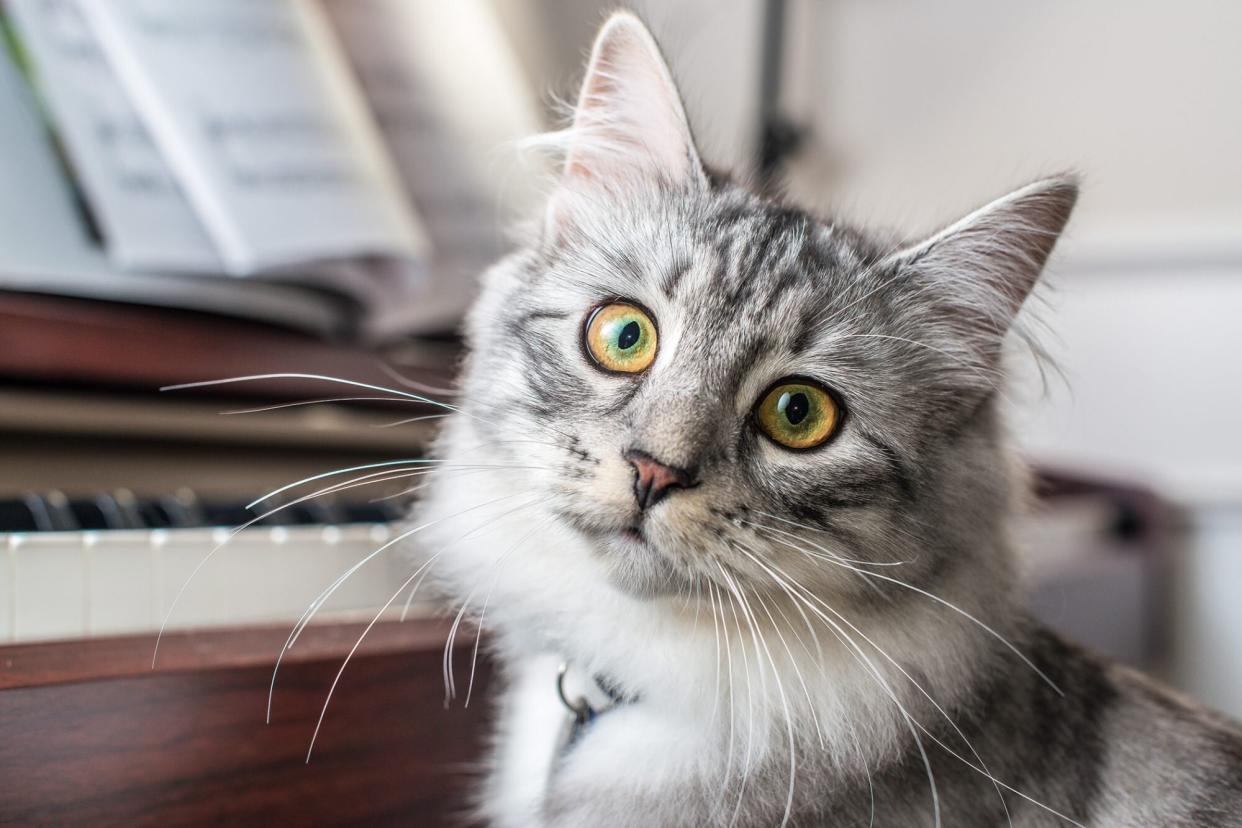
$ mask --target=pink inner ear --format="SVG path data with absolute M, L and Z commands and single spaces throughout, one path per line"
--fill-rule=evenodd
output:
M 642 171 L 658 174 L 679 182 L 702 175 L 687 121 L 676 88 L 651 36 L 635 18 L 622 14 L 609 20 L 598 38 L 578 103 L 565 174 L 588 179 Z

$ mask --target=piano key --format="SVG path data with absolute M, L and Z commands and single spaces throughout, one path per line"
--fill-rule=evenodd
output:
M 0 500 L 0 532 L 23 532 L 34 531 L 39 529 L 35 515 L 25 500 Z
M 20 536 L 17 544 L 11 546 L 10 553 L 15 555 L 15 577 L 13 635 L 17 640 L 41 640 L 82 636 L 87 633 L 87 572 L 82 533 L 39 533 Z

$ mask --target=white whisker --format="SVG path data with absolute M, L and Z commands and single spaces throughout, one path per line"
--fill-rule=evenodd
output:
M 734 588 L 728 580 L 722 565 L 717 561 L 717 568 L 725 575 L 731 609 L 742 650 L 743 664 L 747 681 L 747 715 L 748 719 L 747 748 L 737 800 L 729 823 L 730 827 L 735 823 L 741 808 L 747 783 L 752 769 L 755 722 L 753 696 L 753 687 L 750 675 L 749 663 L 738 613 L 738 605 Z M 760 674 L 760 678 L 764 685 L 766 696 L 766 679 L 763 675 L 762 665 L 757 663 L 756 667 Z M 759 656 L 757 644 L 756 646 L 756 660 Z
M 771 578 L 795 601 L 801 599 L 808 609 L 818 616 L 832 629 L 834 633 L 852 655 L 863 664 L 867 673 L 871 675 L 894 704 L 914 739 L 928 777 L 934 816 L 934 823 L 937 828 L 941 825 L 939 795 L 931 765 L 919 733 L 920 728 L 901 702 L 888 682 L 855 641 L 834 621 L 817 608 L 793 592 L 785 581 L 755 557 L 755 563 L 766 570 Z
M 403 532 L 366 555 L 335 580 L 313 600 L 295 624 L 277 657 L 270 683 L 267 710 L 267 721 L 270 722 L 272 703 L 277 676 L 284 656 L 294 644 L 302 631 L 309 624 L 318 608 L 355 572 L 368 562 L 386 550 L 425 529 L 467 513 L 517 496 L 522 493 L 512 493 L 468 508 L 453 514 L 429 521 Z M 433 558 L 445 550 L 441 549 Z
M 399 372 L 396 368 L 385 361 L 378 361 L 378 367 L 391 379 L 400 386 L 419 392 L 427 394 L 440 394 L 450 396 L 454 396 L 461 392 L 459 388 L 436 386 L 410 379 Z
M 1012 827 L 1012 821 L 998 782 L 987 769 L 986 765 L 964 733 L 943 708 L 905 669 L 882 648 L 843 615 L 810 591 L 795 582 L 795 586 L 803 595 L 821 606 L 853 631 L 883 657 L 907 679 L 914 688 L 920 692 L 963 741 L 979 763 L 984 768 L 985 774 L 994 784 L 1008 823 Z M 772 568 L 788 580 L 790 576 L 773 563 Z M 941 741 L 928 732 L 928 734 L 938 745 Z M 752 560 L 757 560 L 751 549 Z M 926 728 L 920 725 L 920 729 L 927 733 Z
M 370 474 L 325 487 L 262 513 L 231 529 L 226 537 L 200 559 L 179 587 L 162 619 L 153 650 L 151 668 L 155 667 L 162 638 L 168 624 L 181 599 L 191 583 L 208 562 L 236 537 L 240 533 L 266 518 L 311 499 L 349 489 L 367 485 L 373 485 L 393 480 L 406 478 L 431 471 L 418 469 L 411 470 L 389 469 L 387 471 Z
M 431 414 L 399 419 L 392 422 L 371 424 L 371 428 L 392 428 L 430 420 L 441 419 L 451 416 L 450 414 Z
M 362 401 L 378 401 L 422 404 L 421 401 L 399 399 L 388 396 L 345 396 L 337 397 L 310 399 L 243 409 L 228 410 L 220 412 L 221 416 L 244 415 L 269 412 L 279 410 L 323 404 Z
M 478 656 L 485 617 L 492 593 L 500 576 L 500 568 L 509 556 L 538 531 L 549 525 L 552 519 L 546 518 L 538 522 L 502 554 L 493 565 L 494 573 L 488 592 L 485 596 L 476 624 L 476 632 L 475 641 L 472 649 L 471 668 L 469 676 L 467 691 L 463 706 L 469 707 L 475 679 Z
M 991 781 L 998 789 L 997 793 L 1001 798 L 1002 806 L 1008 819 L 1009 811 L 998 788 L 1004 788 L 1053 815 L 1081 828 L 1086 828 L 1071 818 L 998 779 L 989 772 L 969 741 L 947 714 L 906 671 L 881 648 L 872 641 L 855 626 L 820 598 L 811 593 L 803 587 L 798 588 L 805 593 L 804 601 L 809 598 L 822 606 L 850 627 L 899 670 L 941 714 L 967 745 L 980 764 L 976 765 L 948 746 L 917 720 L 909 719 L 912 723 L 948 754 L 968 767 Z M 824 615 L 808 603 L 808 608 L 828 620 Z M 778 572 L 784 572 L 773 564 L 772 567 Z
M 878 573 L 865 573 L 871 577 L 886 581 L 924 596 L 952 610 L 973 623 L 996 639 L 1011 651 L 1060 695 L 1064 696 L 1063 691 L 1019 649 L 998 632 L 962 608 L 932 593 L 900 580 Z M 752 524 L 769 531 L 797 537 L 776 528 Z M 792 546 L 789 542 L 774 538 L 779 542 Z M 837 565 L 852 568 L 848 565 L 837 562 Z

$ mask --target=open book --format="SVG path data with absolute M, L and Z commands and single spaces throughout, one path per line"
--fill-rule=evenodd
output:
M 449 327 L 467 302 L 477 272 L 502 252 L 505 209 L 520 209 L 532 196 L 532 174 L 502 150 L 540 127 L 528 85 L 486 0 L 428 4 L 391 0 L 109 0 L 7 0 L 14 60 L 0 59 L 0 169 L 24 186 L 0 188 L 0 216 L 19 220 L 0 225 L 0 286 L 197 308 L 262 318 L 320 331 L 378 339 Z

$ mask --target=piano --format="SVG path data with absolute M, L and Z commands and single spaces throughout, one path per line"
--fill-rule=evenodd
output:
M 391 386 L 395 376 L 448 386 L 457 351 L 451 340 L 400 343 L 380 351 L 329 343 L 255 324 L 173 311 L 0 292 L 0 824 L 447 824 L 462 808 L 489 714 L 490 664 L 480 658 L 472 704 L 446 703 L 442 668 L 448 624 L 440 607 L 419 601 L 401 622 L 400 602 L 368 632 L 368 625 L 409 570 L 401 555 L 378 555 L 337 590 L 287 653 L 288 634 L 315 596 L 362 557 L 391 539 L 410 500 L 400 479 L 296 502 L 299 496 L 350 476 L 320 478 L 264 503 L 285 508 L 233 534 L 256 515 L 246 504 L 289 483 L 342 468 L 421 457 L 433 432 L 429 421 L 394 424 L 429 410 L 407 402 L 364 400 L 285 406 L 307 400 L 366 395 L 322 381 L 290 380 L 163 394 L 160 386 L 256 373 L 314 373 Z M 475 637 L 462 633 L 454 654 L 458 670 L 467 669 Z M 227 538 L 176 600 L 188 575 Z M 329 688 L 365 630 L 325 709 Z M 274 663 L 283 655 L 267 720 Z M 155 636 L 168 616 L 154 667 Z M 308 749 L 321 713 L 324 718 L 308 762 Z

